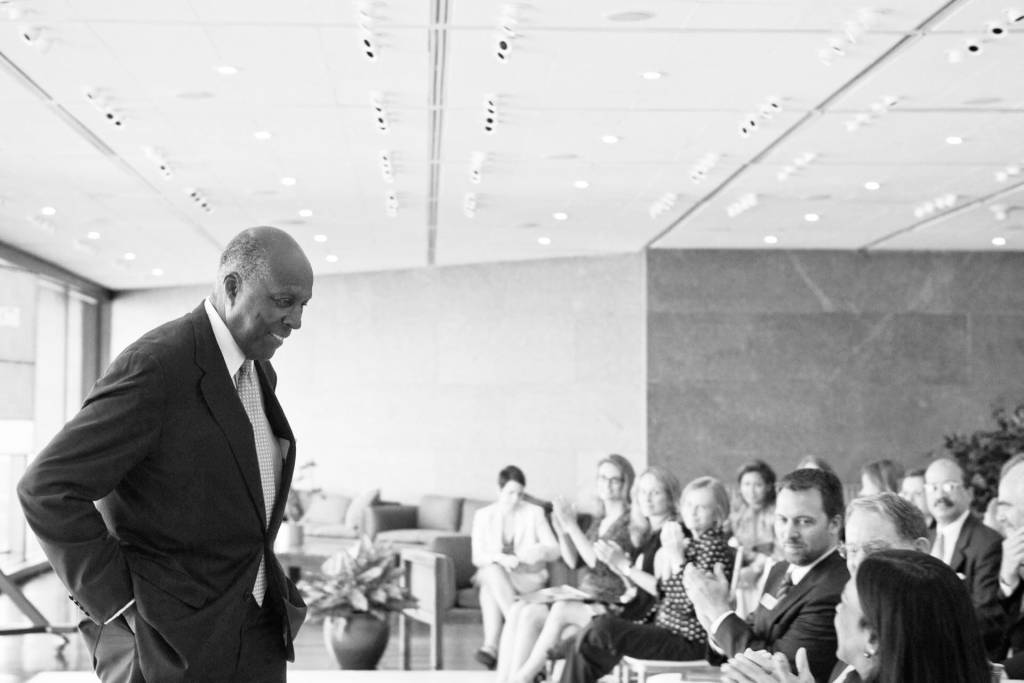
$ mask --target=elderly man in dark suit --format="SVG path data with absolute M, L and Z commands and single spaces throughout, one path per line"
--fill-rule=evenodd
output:
M 770 570 L 758 608 L 744 620 L 729 609 L 728 583 L 720 570 L 712 577 L 691 566 L 684 575 L 686 588 L 698 615 L 709 634 L 709 642 L 720 654 L 731 657 L 748 649 L 782 653 L 794 666 L 797 650 L 804 648 L 815 680 L 825 680 L 836 665 L 837 638 L 833 623 L 836 605 L 849 575 L 845 561 L 837 551 L 844 510 L 842 485 L 834 474 L 816 469 L 799 469 L 785 476 L 779 483 L 776 504 L 776 539 L 786 558 Z
M 268 361 L 293 330 L 300 328 L 303 309 L 312 295 L 313 270 L 298 244 L 287 234 L 273 227 L 247 229 L 231 240 L 222 255 L 213 294 L 189 314 L 149 332 L 124 350 L 94 387 L 81 410 L 33 461 L 17 487 L 25 515 L 59 577 L 88 617 L 80 626 L 103 681 L 285 681 L 286 661 L 294 658 L 292 641 L 305 616 L 305 605 L 273 554 L 273 542 L 279 527 L 295 461 L 295 440 L 275 395 L 276 374 Z
M 963 580 L 970 594 L 990 659 L 997 660 L 1001 653 L 1005 619 L 1004 610 L 1000 602 L 999 573 L 1002 557 L 1002 538 L 999 533 L 985 526 L 970 510 L 973 494 L 964 471 L 954 459 L 945 457 L 934 460 L 928 467 L 925 474 L 925 493 L 930 512 L 936 523 L 935 534 L 931 554 L 948 564 Z

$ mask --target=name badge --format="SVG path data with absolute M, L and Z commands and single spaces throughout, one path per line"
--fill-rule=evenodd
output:
M 763 593 L 760 600 L 760 604 L 765 607 L 768 611 L 774 610 L 778 603 L 778 600 L 773 596 L 767 593 Z

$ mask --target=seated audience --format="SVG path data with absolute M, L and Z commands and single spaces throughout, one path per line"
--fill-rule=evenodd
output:
M 925 489 L 925 468 L 917 468 L 907 472 L 901 483 L 899 494 L 901 497 L 915 505 L 921 512 L 930 528 L 933 522 L 926 498 Z
M 737 478 L 739 493 L 737 503 L 730 517 L 730 528 L 735 544 L 743 551 L 742 564 L 736 584 L 736 612 L 744 616 L 755 608 L 760 592 L 760 579 L 768 564 L 775 557 L 774 529 L 775 472 L 762 460 L 755 460 L 740 468 Z
M 840 659 L 851 663 L 855 670 L 844 678 L 832 679 L 835 683 L 986 683 L 991 680 L 990 669 L 968 592 L 959 577 L 941 561 L 916 551 L 891 549 L 880 551 L 866 558 L 844 588 L 834 621 Z M 723 681 L 730 683 L 813 683 L 816 679 L 812 674 L 805 651 L 802 647 L 797 654 L 798 676 L 792 676 L 789 660 L 780 654 L 753 653 L 737 656 L 723 667 Z
M 903 474 L 903 468 L 900 464 L 888 459 L 881 459 L 867 464 L 861 470 L 861 488 L 858 495 L 863 496 L 871 495 L 885 491 L 894 492 L 899 491 Z
M 781 652 L 792 663 L 799 648 L 807 648 L 811 670 L 816 679 L 824 679 L 836 664 L 836 636 L 833 624 L 834 609 L 849 575 L 844 561 L 837 551 L 844 510 L 842 485 L 835 475 L 823 470 L 804 468 L 786 475 L 780 483 L 776 501 L 776 538 L 786 560 L 775 565 L 769 574 L 758 608 L 743 621 L 729 607 L 729 583 L 719 569 L 712 575 L 691 566 L 685 570 L 684 583 L 701 621 L 707 628 L 712 648 L 729 658 L 747 649 Z
M 931 462 L 925 472 L 926 496 L 931 514 L 936 523 L 935 536 L 931 554 L 951 566 L 954 572 L 962 576 L 972 599 L 981 631 L 991 658 L 995 660 L 1001 656 L 1005 619 L 999 585 L 999 574 L 1002 556 L 1002 536 L 986 526 L 969 511 L 973 494 L 966 474 L 955 460 L 944 457 Z
M 852 576 L 860 563 L 866 556 L 885 549 L 902 549 L 928 552 L 931 546 L 924 517 L 915 506 L 891 492 L 884 492 L 854 499 L 847 505 L 845 527 L 846 540 L 840 547 L 840 552 L 846 559 L 849 572 Z
M 666 522 L 660 531 L 662 546 L 655 560 L 655 568 L 660 599 L 653 624 L 637 624 L 609 613 L 593 620 L 577 638 L 573 651 L 567 656 L 561 679 L 563 683 L 590 683 L 609 673 L 623 656 L 680 661 L 702 659 L 706 652 L 706 633 L 697 618 L 682 581 L 684 568 L 692 566 L 709 573 L 716 567 L 720 575 L 724 566 L 732 568 L 733 555 L 723 532 L 729 509 L 728 494 L 720 481 L 711 477 L 701 477 L 688 484 L 684 490 L 680 504 L 683 520 L 694 536 L 687 542 L 679 522 Z M 632 566 L 626 564 L 620 568 L 624 574 L 629 573 Z
M 593 520 L 585 533 L 579 526 L 576 511 L 564 499 L 556 500 L 552 516 L 563 559 L 570 568 L 576 568 L 579 562 L 583 563 L 578 576 L 578 588 L 590 596 L 588 601 L 561 599 L 549 605 L 541 602 L 518 600 L 509 610 L 501 637 L 498 660 L 498 682 L 513 681 L 528 683 L 543 669 L 549 648 L 558 644 L 566 627 L 583 627 L 597 614 L 604 613 L 606 603 L 617 604 L 625 589 L 624 581 L 613 569 L 598 559 L 593 544 L 600 540 L 618 544 L 631 559 L 640 540 L 638 526 L 631 523 L 630 491 L 636 474 L 627 459 L 620 455 L 612 454 L 601 460 L 597 468 L 597 496 L 601 504 L 602 514 Z
M 548 577 L 546 564 L 558 556 L 558 543 L 541 507 L 522 500 L 526 483 L 525 475 L 519 468 L 511 465 L 501 470 L 498 481 L 500 491 L 498 501 L 477 511 L 473 521 L 471 545 L 473 563 L 478 569 L 474 579 L 479 587 L 484 637 L 483 646 L 474 654 L 477 660 L 489 668 L 495 668 L 498 644 L 503 620 L 518 595 L 538 590 L 546 584 Z
M 1024 678 L 1024 610 L 1021 605 L 1024 600 L 1024 523 L 1024 454 L 1018 454 L 1006 462 L 1002 470 L 998 488 L 997 515 L 1007 537 L 1002 541 L 1002 556 L 999 583 L 1007 618 L 1006 631 L 1002 646 L 1004 650 L 1009 649 L 1010 657 L 1004 662 L 1008 676 L 1014 679 Z M 1002 657 L 1007 652 L 999 652 Z

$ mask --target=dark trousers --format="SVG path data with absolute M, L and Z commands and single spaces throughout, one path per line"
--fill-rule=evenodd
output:
M 240 648 L 232 681 L 250 683 L 283 683 L 286 679 L 286 656 L 282 618 L 269 608 L 258 606 L 251 594 L 245 597 L 245 615 L 240 628 Z M 98 626 L 87 620 L 79 626 L 90 647 L 94 647 L 94 670 L 103 683 L 145 683 L 147 679 L 142 674 L 135 637 L 123 616 L 106 625 Z M 190 681 L 205 681 L 202 671 L 190 671 L 186 674 L 180 669 L 174 673 L 167 672 L 167 678 L 183 678 Z M 219 675 L 217 681 L 224 681 Z
M 566 659 L 561 678 L 561 683 L 593 683 L 611 671 L 624 655 L 638 658 L 683 661 L 704 659 L 706 652 L 706 644 L 689 641 L 659 626 L 648 624 L 638 624 L 610 615 L 604 615 L 594 619 L 576 638 L 575 646 Z

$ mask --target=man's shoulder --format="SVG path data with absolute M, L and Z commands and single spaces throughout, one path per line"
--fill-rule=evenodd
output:
M 961 535 L 969 535 L 970 545 L 982 550 L 987 549 L 996 545 L 1001 545 L 1003 538 L 998 532 L 985 525 L 982 520 L 970 513 L 965 520 L 964 525 L 961 531 Z
M 120 358 L 140 354 L 148 356 L 157 360 L 172 359 L 183 354 L 190 354 L 194 352 L 196 336 L 196 323 L 201 324 L 202 320 L 197 314 L 196 310 L 185 315 L 165 323 L 145 333 L 125 348 L 117 357 Z M 198 310 L 202 314 L 201 306 Z
M 840 593 L 850 577 L 845 559 L 836 551 L 831 551 L 829 555 L 813 568 L 807 578 L 812 578 L 818 588 L 827 592 L 833 592 Z

